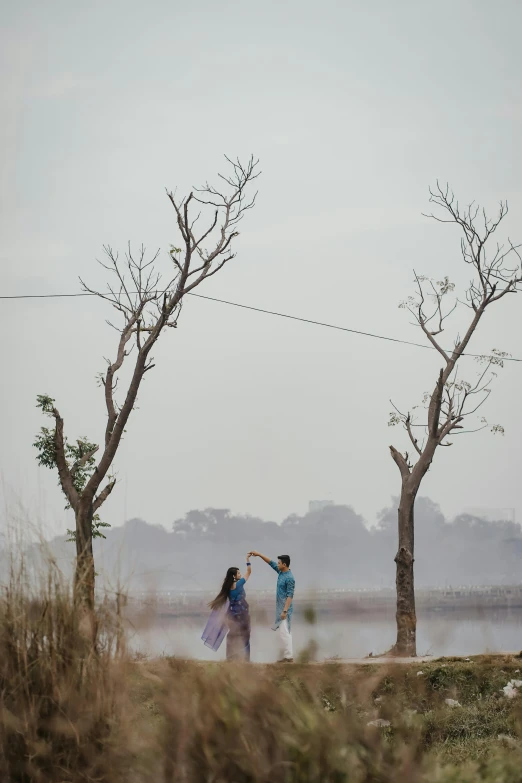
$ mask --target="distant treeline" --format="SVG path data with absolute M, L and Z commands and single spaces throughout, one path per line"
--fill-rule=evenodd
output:
M 174 522 L 171 531 L 138 519 L 129 520 L 124 526 L 107 529 L 107 540 L 95 542 L 95 556 L 100 588 L 104 583 L 115 589 L 120 585 L 131 590 L 217 590 L 228 566 L 235 565 L 243 569 L 246 551 L 253 548 L 274 557 L 280 554 L 290 554 L 297 584 L 304 588 L 393 587 L 395 578 L 394 559 L 397 543 L 397 513 L 394 505 L 380 512 L 377 526 L 369 529 L 362 518 L 350 506 L 334 505 L 300 516 L 294 513 L 280 524 L 222 509 L 193 510 Z M 505 521 L 489 522 L 464 514 L 449 522 L 445 519 L 437 505 L 427 498 L 418 498 L 416 513 L 416 551 L 415 574 L 417 587 L 470 585 L 513 584 L 521 582 L 522 528 L 517 524 Z M 76 548 L 63 537 L 50 542 L 48 548 L 63 571 L 69 573 Z M 261 560 L 254 560 L 250 589 L 273 588 L 274 573 Z M 41 549 L 32 548 L 32 557 L 40 559 Z
M 299 585 L 308 588 L 350 587 L 392 587 L 395 579 L 394 559 L 397 543 L 397 507 L 391 506 L 380 513 L 377 527 L 369 529 L 362 518 L 349 506 L 336 505 L 302 515 L 293 514 L 280 524 L 245 515 L 235 514 L 225 509 L 192 510 L 173 524 L 172 532 L 137 519 L 130 520 L 124 527 L 109 530 L 107 540 L 96 547 L 98 569 L 114 579 L 117 573 L 134 588 L 187 590 L 217 588 L 228 565 L 244 566 L 245 554 L 251 547 L 275 557 L 280 554 L 291 554 L 292 568 Z M 522 530 L 520 525 L 508 521 L 488 522 L 464 514 L 450 522 L 446 521 L 438 506 L 427 498 L 418 498 L 416 513 L 416 585 L 423 586 L 513 584 L 521 581 Z M 255 560 L 251 588 L 272 587 L 273 573 L 261 561 Z

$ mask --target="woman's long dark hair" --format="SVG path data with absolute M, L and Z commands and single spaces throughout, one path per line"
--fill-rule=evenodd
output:
M 228 598 L 229 593 L 233 586 L 235 579 L 235 577 L 239 569 L 236 567 L 230 567 L 228 569 L 220 591 L 214 600 L 209 603 L 209 606 L 212 610 L 217 609 L 223 606 Z

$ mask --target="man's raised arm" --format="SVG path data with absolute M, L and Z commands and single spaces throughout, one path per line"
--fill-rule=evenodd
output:
M 263 560 L 275 570 L 278 571 L 277 564 L 268 557 L 254 550 L 249 553 L 249 556 L 259 557 Z

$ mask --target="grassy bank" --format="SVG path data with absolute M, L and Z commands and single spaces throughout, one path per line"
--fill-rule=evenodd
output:
M 136 662 L 124 653 L 118 617 L 109 601 L 101 608 L 92 629 L 80 623 L 68 588 L 52 577 L 30 596 L 20 579 L 12 582 L 0 602 L 0 781 L 28 783 L 76 783 L 80 781 L 194 783 L 300 783 L 439 783 L 443 781 L 515 783 L 522 780 L 522 694 L 509 699 L 502 690 L 509 680 L 521 678 L 522 659 L 514 657 L 481 657 L 468 661 L 445 659 L 422 664 L 349 666 L 341 664 L 248 665 L 212 664 L 169 659 Z M 94 651 L 86 645 L 86 632 L 97 640 Z
M 502 691 L 509 680 L 519 678 L 520 659 L 488 657 L 467 661 L 443 659 L 426 665 L 383 667 L 379 665 L 349 666 L 339 664 L 307 665 L 240 666 L 199 664 L 168 659 L 132 665 L 128 681 L 133 703 L 144 725 L 157 737 L 169 738 L 159 753 L 171 767 L 174 781 L 182 768 L 189 780 L 238 781 L 420 781 L 520 781 L 522 777 L 522 746 L 519 742 L 522 696 L 509 700 Z M 447 698 L 459 703 L 449 706 Z

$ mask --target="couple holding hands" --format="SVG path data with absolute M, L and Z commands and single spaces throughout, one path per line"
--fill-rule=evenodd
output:
M 293 662 L 293 654 L 291 630 L 291 621 L 295 583 L 290 567 L 290 555 L 279 555 L 277 562 L 256 551 L 252 551 L 247 554 L 245 575 L 236 567 L 228 568 L 220 591 L 216 597 L 209 605 L 212 611 L 202 636 L 205 645 L 217 652 L 226 635 L 226 660 L 250 661 L 250 632 L 251 628 L 249 608 L 246 598 L 245 585 L 251 574 L 251 557 L 260 557 L 278 574 L 276 592 L 276 620 L 271 630 L 279 630 L 284 655 L 279 662 Z

